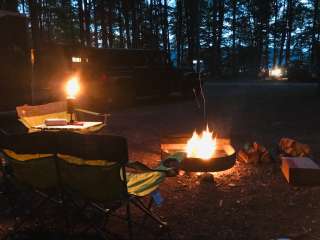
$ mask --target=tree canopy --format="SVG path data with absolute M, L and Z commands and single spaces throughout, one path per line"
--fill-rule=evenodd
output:
M 27 16 L 34 46 L 44 41 L 52 41 L 60 43 L 79 44 L 83 46 L 118 48 L 157 48 L 165 50 L 177 66 L 186 65 L 192 65 L 192 61 L 199 55 L 207 59 L 209 68 L 214 75 L 220 75 L 227 71 L 233 74 L 250 69 L 256 71 L 262 68 L 279 65 L 287 65 L 295 61 L 300 61 L 314 66 L 319 63 L 320 19 L 320 0 L 196 0 L 192 1 L 184 0 L 41 0 L 0 0 L 0 8 L 13 11 L 19 11 Z

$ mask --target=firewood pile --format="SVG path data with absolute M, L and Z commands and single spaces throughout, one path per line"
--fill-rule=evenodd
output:
M 237 155 L 237 159 L 238 161 L 251 164 L 270 163 L 282 157 L 311 157 L 312 155 L 311 149 L 309 145 L 302 143 L 290 138 L 282 138 L 279 142 L 278 146 L 276 146 L 275 150 L 271 151 L 269 150 L 261 144 L 256 142 L 250 143 L 246 143 L 243 148 L 238 151 Z

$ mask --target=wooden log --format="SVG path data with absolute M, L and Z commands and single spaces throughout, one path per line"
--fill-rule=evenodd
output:
M 320 168 L 312 159 L 305 157 L 282 157 L 281 160 L 282 162 L 281 166 L 281 170 L 288 183 L 297 186 L 311 186 L 320 185 Z

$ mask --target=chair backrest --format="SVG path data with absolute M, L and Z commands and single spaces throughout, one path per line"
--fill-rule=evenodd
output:
M 18 120 L 17 112 L 15 111 L 9 111 L 5 112 L 0 112 L 0 125 L 1 131 L 5 132 L 9 134 L 13 134 L 24 133 L 28 132 L 28 130 L 22 122 Z
M 32 129 L 36 126 L 43 124 L 46 119 L 51 118 L 61 118 L 65 119 L 70 120 L 70 116 L 67 112 L 67 105 L 66 101 L 57 101 L 59 102 L 54 102 L 46 104 L 40 105 L 25 105 L 16 107 L 17 114 L 19 118 L 19 119 L 28 129 Z
M 69 133 L 59 135 L 58 148 L 59 168 L 63 185 L 74 192 L 79 194 L 88 199 L 99 202 L 113 202 L 127 198 L 127 188 L 125 180 L 125 165 L 128 160 L 128 151 L 126 139 L 122 137 L 105 135 L 82 134 L 69 132 Z
M 1 148 L 5 157 L 8 161 L 12 170 L 14 178 L 18 182 L 31 187 L 39 189 L 56 189 L 58 181 L 55 156 L 55 148 L 54 133 L 37 132 L 39 133 L 25 134 L 1 136 L 7 138 L 1 141 Z

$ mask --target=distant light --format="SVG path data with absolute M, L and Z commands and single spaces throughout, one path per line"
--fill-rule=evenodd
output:
M 270 76 L 275 77 L 281 77 L 282 75 L 282 69 L 277 67 L 274 68 L 269 71 Z
M 76 63 L 80 63 L 81 61 L 81 57 L 72 57 L 72 62 Z
M 197 64 L 197 60 L 193 60 L 193 64 Z M 203 60 L 199 60 L 199 63 L 202 64 L 203 62 Z
M 30 55 L 31 59 L 31 63 L 34 64 L 35 62 L 35 49 L 32 48 L 31 51 L 31 57 Z

